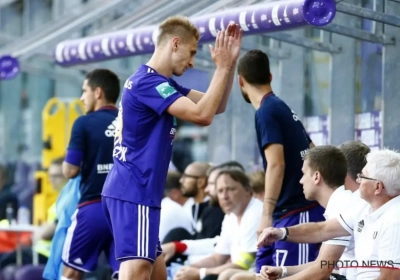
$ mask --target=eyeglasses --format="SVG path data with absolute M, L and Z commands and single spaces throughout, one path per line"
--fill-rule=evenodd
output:
M 357 176 L 357 180 L 360 181 L 362 180 L 360 179 L 373 180 L 371 181 L 376 181 L 380 182 L 378 181 L 381 181 L 373 178 L 367 177 L 363 175 L 361 174 L 363 173 L 358 173 Z

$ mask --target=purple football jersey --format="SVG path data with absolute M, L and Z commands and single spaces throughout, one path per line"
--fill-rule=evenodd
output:
M 188 94 L 190 90 L 178 85 L 173 79 L 160 75 L 152 68 L 143 64 L 125 83 L 119 108 L 118 127 L 115 136 L 113 156 L 114 160 L 114 166 L 108 175 L 101 195 L 147 206 L 160 208 L 169 165 L 172 153 L 173 142 L 176 131 L 176 121 L 175 117 L 167 113 L 166 109 L 179 98 Z

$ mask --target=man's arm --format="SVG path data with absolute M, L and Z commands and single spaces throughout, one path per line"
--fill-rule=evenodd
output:
M 202 126 L 210 125 L 221 103 L 224 92 L 230 87 L 227 87 L 230 78 L 235 68 L 235 64 L 240 52 L 242 34 L 243 34 L 238 25 L 230 24 L 226 30 L 222 32 L 218 32 L 214 47 L 210 46 L 211 54 L 216 66 L 215 72 L 206 94 L 199 100 L 197 104 L 193 103 L 189 98 L 179 98 L 167 108 L 167 112 L 172 115 L 180 119 Z
M 322 244 L 317 258 L 315 261 L 299 266 L 287 267 L 289 277 L 284 279 L 291 280 L 307 280 L 311 279 L 320 280 L 327 280 L 335 267 L 334 266 L 341 257 L 345 249 L 345 246 Z
M 193 103 L 189 98 L 183 97 L 179 98 L 168 107 L 167 112 L 172 115 L 180 119 L 202 126 L 206 126 L 210 125 L 214 117 L 221 102 L 223 94 L 225 90 L 229 75 L 229 68 L 218 67 L 215 71 L 209 87 L 207 91 L 203 96 L 198 102 L 197 104 Z
M 228 255 L 214 254 L 213 255 L 197 262 L 191 265 L 192 267 L 199 268 L 207 268 L 206 273 L 206 275 L 209 275 L 213 274 L 218 275 L 227 269 L 245 269 L 240 266 L 230 261 L 230 256 Z
M 271 144 L 266 147 L 264 152 L 267 163 L 268 163 L 265 177 L 265 192 L 264 199 L 263 216 L 268 219 L 272 219 L 272 215 L 273 213 L 281 191 L 285 168 L 283 145 L 279 144 Z
M 46 223 L 41 227 L 39 235 L 39 239 L 51 241 L 53 237 L 56 229 L 56 223 Z
M 65 159 L 62 165 L 62 170 L 64 177 L 68 178 L 68 179 L 76 177 L 79 173 L 81 164 L 83 157 L 83 153 L 85 141 L 85 122 L 84 116 L 82 116 L 75 120 L 72 128 L 70 140 L 66 154 Z
M 210 256 L 198 261 L 199 262 L 194 263 L 190 265 L 191 267 L 202 268 L 212 268 L 224 265 L 225 263 L 229 261 L 230 257 L 229 255 L 224 255 L 216 253 L 215 253 Z
M 380 275 L 378 279 L 376 280 L 396 280 L 400 279 L 400 270 L 399 268 L 395 269 L 391 268 L 381 268 L 380 271 Z
M 333 218 L 326 221 L 317 223 L 310 223 L 302 224 L 287 228 L 273 228 L 271 227 L 264 229 L 258 239 L 257 247 L 259 248 L 262 246 L 267 246 L 285 238 L 285 234 L 288 242 L 301 243 L 320 243 L 337 237 L 346 236 L 351 236 L 350 231 L 344 228 L 337 218 Z
M 206 274 L 207 275 L 218 275 L 225 271 L 225 270 L 230 269 L 244 269 L 242 268 L 236 264 L 231 262 L 229 262 L 222 265 L 216 267 L 208 268 L 207 267 Z
M 80 168 L 79 166 L 73 165 L 65 161 L 64 161 L 62 165 L 62 169 L 64 177 L 68 179 L 74 178 L 75 177 L 79 174 Z
M 310 223 L 302 224 L 291 227 L 288 228 L 288 232 L 287 241 L 291 242 L 300 243 L 320 243 L 337 237 L 344 236 L 349 236 L 351 235 L 347 230 L 342 227 L 337 218 L 333 218 L 326 221 L 317 223 Z
M 222 99 L 218 108 L 215 114 L 219 114 L 225 112 L 225 111 L 229 98 L 231 92 L 234 79 L 234 77 L 236 65 L 234 64 L 233 68 L 230 70 L 225 90 L 223 94 Z M 201 99 L 204 95 L 205 93 L 195 90 L 192 89 L 187 96 L 191 101 L 197 104 Z

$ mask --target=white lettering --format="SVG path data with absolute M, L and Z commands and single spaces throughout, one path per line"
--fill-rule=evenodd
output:
M 292 110 L 291 111 L 293 115 L 293 119 L 296 121 L 300 120 L 299 119 L 296 113 Z
M 100 174 L 105 174 L 109 172 L 112 168 L 113 167 L 113 163 L 108 163 L 110 164 L 98 164 L 97 167 L 97 173 Z
M 132 84 L 133 82 L 129 80 L 127 80 L 124 85 L 124 88 L 131 89 L 132 89 Z
M 113 157 L 115 157 L 119 160 L 125 162 L 126 162 L 126 157 L 127 147 L 124 147 L 120 145 L 118 145 L 114 147 L 113 153 Z
M 171 135 L 175 136 L 176 132 L 176 128 L 171 128 L 170 132 L 170 136 Z
M 304 158 L 306 154 L 309 149 L 306 149 L 300 152 L 300 154 L 302 159 L 304 159 Z
M 118 129 L 118 116 L 107 128 L 105 131 L 105 135 L 108 137 L 115 137 L 116 133 L 118 132 L 117 127 Z
M 286 250 L 276 250 L 276 265 L 279 266 L 284 266 L 286 261 L 286 259 L 288 255 L 288 251 Z M 280 263 L 280 256 L 282 253 L 282 259 Z

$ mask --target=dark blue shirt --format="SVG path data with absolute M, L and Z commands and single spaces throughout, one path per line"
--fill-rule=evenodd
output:
M 81 182 L 80 187 L 81 197 L 79 204 L 90 201 L 101 199 L 101 193 L 107 175 L 113 164 L 113 143 L 116 125 L 116 120 L 118 113 L 117 107 L 107 106 L 88 114 L 78 117 L 74 123 L 72 129 L 70 141 L 67 154 L 73 155 L 78 153 L 82 155 L 82 162 L 80 167 L 81 177 Z M 66 161 L 72 164 L 76 165 L 72 157 L 67 156 Z
M 119 110 L 118 125 L 114 146 L 114 166 L 108 175 L 102 194 L 105 196 L 127 201 L 147 206 L 160 208 L 164 192 L 165 183 L 172 152 L 173 143 L 176 131 L 176 118 L 165 111 L 167 108 L 179 98 L 188 94 L 190 90 L 178 85 L 174 80 L 161 75 L 149 66 L 143 65 L 125 83 Z
M 291 213 L 315 204 L 315 202 L 306 200 L 303 192 L 303 188 L 299 181 L 302 177 L 302 172 L 303 158 L 309 147 L 311 140 L 305 130 L 304 126 L 293 111 L 280 99 L 272 93 L 268 93 L 263 99 L 259 108 L 256 112 L 255 119 L 258 144 L 262 157 L 265 170 L 268 164 L 265 157 L 265 148 L 270 144 L 283 144 L 285 165 L 285 169 L 281 192 L 273 215 L 274 220 L 278 219 Z

